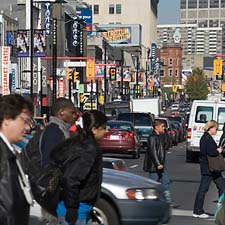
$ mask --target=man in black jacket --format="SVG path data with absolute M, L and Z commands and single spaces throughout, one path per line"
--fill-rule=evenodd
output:
M 148 141 L 148 147 L 146 151 L 144 162 L 144 168 L 143 166 L 144 171 L 145 171 L 149 172 L 150 176 L 150 178 L 157 181 L 163 183 L 168 189 L 169 185 L 169 181 L 167 173 L 165 167 L 165 160 L 166 156 L 165 151 L 162 140 L 160 135 L 162 135 L 165 131 L 165 125 L 163 121 L 155 119 L 153 127 L 153 131 L 151 135 L 149 136 Z
M 69 99 L 63 98 L 59 98 L 57 99 L 56 99 L 52 107 L 50 121 L 46 128 L 45 129 L 41 137 L 41 146 L 42 160 L 42 164 L 44 167 L 49 165 L 50 161 L 50 155 L 52 151 L 56 146 L 60 144 L 65 140 L 70 137 L 70 132 L 69 130 L 72 124 L 74 124 L 77 118 L 77 113 L 75 108 L 73 104 Z M 43 209 L 42 210 L 42 215 L 44 219 L 48 225 L 54 225 L 58 224 L 58 219 L 52 216 Z
M 29 221 L 29 208 L 28 200 L 31 205 L 33 200 L 30 193 L 24 191 L 24 184 L 28 182 L 20 166 L 17 156 L 18 155 L 12 144 L 22 140 L 23 136 L 30 127 L 29 124 L 31 115 L 33 111 L 33 107 L 32 103 L 20 95 L 14 94 L 10 95 L 0 96 L 0 225 L 28 225 Z M 21 180 L 25 182 L 22 184 Z

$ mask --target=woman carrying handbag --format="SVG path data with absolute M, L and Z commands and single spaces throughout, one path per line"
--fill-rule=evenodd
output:
M 211 120 L 206 123 L 206 124 L 204 128 L 204 133 L 200 140 L 200 161 L 201 179 L 197 194 L 195 200 L 194 206 L 193 217 L 197 218 L 201 218 L 205 219 L 209 217 L 209 215 L 204 212 L 203 208 L 205 196 L 208 191 L 211 181 L 214 181 L 218 190 L 220 196 L 222 194 L 225 188 L 225 180 L 222 175 L 221 172 L 215 171 L 217 172 L 213 172 L 209 170 L 209 164 L 208 157 L 216 157 L 221 153 L 223 149 L 217 146 L 216 142 L 214 141 L 213 137 L 217 132 L 219 125 L 216 121 L 212 120 Z

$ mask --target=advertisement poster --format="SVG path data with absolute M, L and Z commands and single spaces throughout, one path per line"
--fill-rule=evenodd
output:
M 34 30 L 34 57 L 45 57 L 46 55 L 46 38 L 45 31 L 43 30 Z
M 29 47 L 28 34 L 28 30 L 18 30 L 17 33 L 16 42 L 17 52 L 17 56 L 20 57 L 29 57 Z

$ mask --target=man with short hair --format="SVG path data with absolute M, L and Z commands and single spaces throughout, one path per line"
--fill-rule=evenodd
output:
M 62 98 L 57 98 L 52 106 L 50 120 L 43 133 L 41 137 L 41 144 L 42 162 L 42 166 L 48 166 L 50 162 L 50 156 L 52 151 L 57 145 L 61 143 L 66 139 L 70 137 L 70 130 L 71 125 L 75 124 L 75 122 L 77 118 L 76 110 L 71 100 L 61 97 Z M 42 208 L 42 215 L 47 225 L 57 225 L 58 223 L 58 219 L 50 214 L 48 213 Z
M 24 191 L 24 185 L 29 182 L 24 175 L 17 156 L 18 155 L 12 144 L 22 140 L 23 136 L 30 128 L 29 124 L 31 116 L 33 112 L 33 106 L 31 102 L 20 95 L 16 94 L 0 96 L 0 225 L 28 225 L 29 221 L 29 204 L 32 204 L 32 198 L 31 194 Z

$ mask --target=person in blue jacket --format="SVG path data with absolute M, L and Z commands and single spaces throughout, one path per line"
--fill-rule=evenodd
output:
M 215 183 L 217 188 L 219 192 L 219 194 L 222 194 L 225 188 L 225 180 L 222 175 L 221 172 L 210 172 L 208 162 L 207 155 L 213 157 L 217 156 L 218 154 L 222 152 L 222 148 L 218 147 L 213 137 L 217 132 L 219 125 L 216 121 L 212 120 L 209 120 L 206 124 L 204 128 L 204 133 L 200 140 L 200 161 L 201 179 L 197 194 L 195 200 L 193 213 L 193 217 L 197 218 L 201 218 L 205 219 L 209 217 L 209 214 L 205 213 L 203 209 L 204 201 L 206 194 L 212 181 Z

